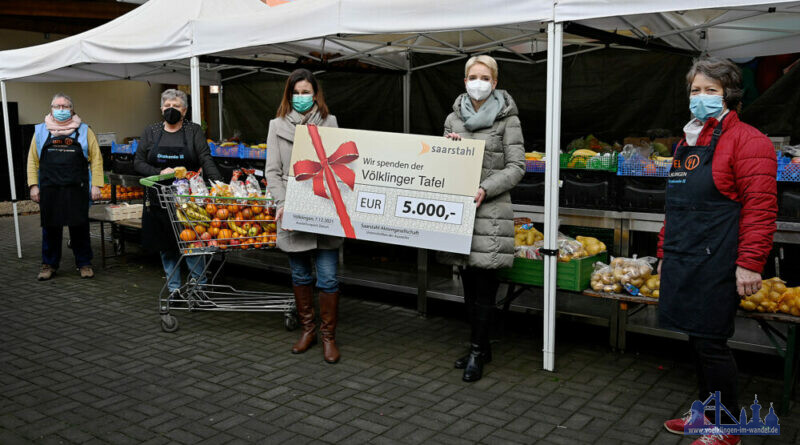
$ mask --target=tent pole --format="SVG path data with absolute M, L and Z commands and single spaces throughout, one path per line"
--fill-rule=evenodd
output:
M 219 141 L 223 141 L 223 85 L 220 79 L 218 94 L 218 109 L 219 131 Z
M 403 77 L 403 130 L 406 134 L 410 133 L 410 99 L 411 77 L 411 67 L 410 52 L 407 55 L 407 70 Z
M 201 92 L 200 89 L 200 82 L 199 61 L 198 57 L 192 57 L 190 61 L 191 93 L 192 121 L 198 124 L 202 125 L 202 113 L 200 99 Z
M 11 139 L 6 86 L 5 81 L 0 81 L 0 93 L 2 96 L 2 104 L 4 131 L 5 136 L 10 186 L 15 231 L 17 251 L 18 258 L 22 258 L 19 224 L 17 204 L 16 187 L 14 173 L 12 154 Z
M 544 232 L 546 249 L 557 250 L 558 220 L 559 168 L 560 146 L 561 88 L 563 41 L 563 24 L 550 22 L 547 29 L 548 37 L 547 70 L 546 153 L 547 157 L 545 177 L 545 223 Z M 557 257 L 553 255 L 546 255 L 544 259 L 543 364 L 544 370 L 554 371 L 555 326 L 556 298 Z

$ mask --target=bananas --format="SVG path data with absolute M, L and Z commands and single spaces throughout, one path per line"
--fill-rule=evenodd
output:
M 179 220 L 181 212 L 187 216 L 189 224 L 190 223 L 203 225 L 204 227 L 208 227 L 211 225 L 209 223 L 210 219 L 205 211 L 201 213 L 195 210 L 195 208 L 200 208 L 195 203 L 191 202 L 186 202 L 181 205 L 181 209 L 177 212 Z
M 596 156 L 599 154 L 598 153 L 592 150 L 586 149 L 578 149 L 580 150 L 576 150 L 572 153 L 572 157 L 578 156 L 591 157 Z
M 228 219 L 227 222 L 228 226 L 233 230 L 239 234 L 245 236 L 247 235 L 247 231 L 243 228 L 238 226 L 235 221 L 234 219 Z

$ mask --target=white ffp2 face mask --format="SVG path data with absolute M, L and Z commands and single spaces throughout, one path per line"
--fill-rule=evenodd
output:
M 491 82 L 483 80 L 477 79 L 469 80 L 466 84 L 466 90 L 469 96 L 476 101 L 480 101 L 485 99 L 491 94 L 492 90 L 492 86 Z

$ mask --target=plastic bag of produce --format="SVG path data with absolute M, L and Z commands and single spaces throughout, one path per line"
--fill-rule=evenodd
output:
M 214 180 L 211 185 L 212 185 L 211 190 L 211 196 L 228 197 L 233 196 L 229 185 L 217 180 Z
M 542 241 L 544 237 L 543 234 L 536 229 L 531 223 L 527 223 L 515 226 L 515 246 L 531 246 L 538 241 Z
M 182 167 L 175 168 L 175 178 L 172 184 L 172 186 L 177 196 L 178 195 L 190 195 L 191 193 L 189 182 L 186 178 L 186 169 Z M 186 201 L 186 198 L 180 197 L 175 198 L 178 203 L 182 203 Z
M 792 307 L 788 305 L 782 306 L 786 299 L 784 296 L 787 290 L 784 281 L 777 277 L 774 277 L 767 280 L 762 280 L 762 286 L 755 294 L 742 298 L 740 302 L 740 307 L 745 310 L 763 312 L 775 312 L 786 308 L 791 315 Z
M 787 288 L 782 295 L 779 305 L 779 309 L 781 312 L 796 316 L 800 316 L 800 287 L 795 287 L 793 288 Z
M 230 186 L 231 192 L 233 197 L 240 198 L 247 198 L 248 194 L 246 186 L 239 178 L 242 174 L 242 170 L 235 170 L 232 175 L 232 178 L 230 182 Z M 243 204 L 247 201 L 243 200 L 240 200 L 239 203 Z
M 614 278 L 613 269 L 611 266 L 601 262 L 596 262 L 594 265 L 594 271 L 591 276 L 590 282 L 590 286 L 594 291 L 608 293 L 618 293 L 622 292 L 622 285 Z
M 623 286 L 630 285 L 629 287 L 634 288 L 636 293 L 634 295 L 638 294 L 638 289 L 644 285 L 646 281 L 651 275 L 653 269 L 652 266 L 658 260 L 652 257 L 634 258 L 626 258 L 618 257 L 613 259 L 610 264 L 614 270 L 614 275 Z M 632 289 L 628 289 L 631 293 Z
M 515 246 L 515 256 L 521 258 L 536 260 L 542 259 L 542 258 L 539 252 L 539 248 L 534 246 L 523 245 L 521 246 Z
M 245 182 L 245 187 L 249 197 L 261 197 L 262 193 L 260 185 L 258 180 L 255 176 L 255 170 L 250 169 L 248 170 L 241 170 L 248 175 L 247 176 Z
M 582 244 L 584 249 L 588 256 L 596 255 L 607 250 L 606 245 L 600 241 L 596 238 L 592 237 L 577 236 L 575 239 Z
M 196 173 L 192 172 L 189 174 L 187 176 L 189 183 L 191 194 L 194 196 L 209 196 L 209 192 L 207 187 L 203 179 L 202 173 L 202 169 Z M 208 200 L 200 198 L 195 198 L 197 203 L 198 202 L 204 203 Z
M 567 262 L 573 259 L 581 258 L 587 256 L 587 253 L 582 243 L 559 232 L 557 242 L 559 251 L 558 260 L 560 262 Z

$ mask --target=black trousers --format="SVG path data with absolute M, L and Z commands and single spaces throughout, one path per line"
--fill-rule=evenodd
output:
M 499 286 L 499 282 L 495 274 L 495 270 L 470 267 L 463 267 L 460 272 L 464 292 L 464 296 L 468 317 L 471 327 L 471 342 L 485 347 L 489 347 L 489 331 L 496 300 L 496 294 Z
M 738 377 L 738 371 L 736 362 L 731 350 L 727 343 L 727 339 L 706 338 L 690 336 L 689 343 L 695 362 L 698 381 L 698 400 L 705 401 L 714 391 L 720 391 L 722 403 L 734 417 L 734 421 L 738 419 L 739 412 L 737 383 Z

